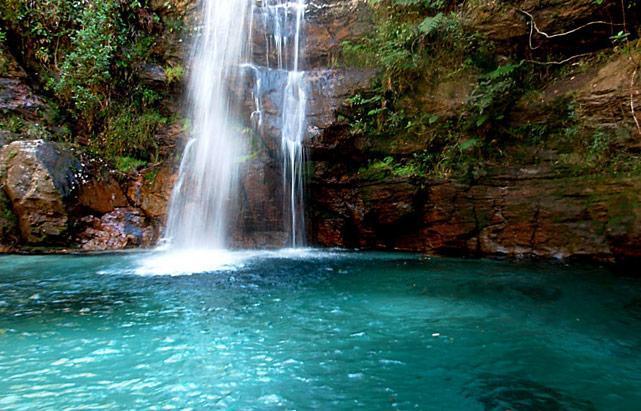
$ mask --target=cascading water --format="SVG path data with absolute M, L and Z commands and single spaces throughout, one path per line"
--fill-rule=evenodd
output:
M 304 73 L 299 71 L 292 71 L 288 73 L 287 84 L 285 88 L 282 121 L 282 129 L 281 140 L 283 155 L 283 175 L 286 197 L 289 201 L 289 209 L 291 241 L 291 246 L 296 247 L 304 244 L 305 239 L 303 170 L 304 162 L 303 141 L 305 130 L 305 114 L 306 98 Z
M 192 53 L 189 89 L 191 136 L 185 148 L 176 185 L 170 203 L 166 233 L 166 240 L 170 248 L 176 250 L 223 249 L 228 246 L 229 229 L 236 214 L 242 158 L 246 158 L 240 101 L 245 85 L 243 78 L 249 66 L 255 77 L 254 92 L 255 109 L 250 117 L 257 131 L 261 132 L 263 115 L 262 108 L 263 90 L 264 85 L 273 87 L 275 82 L 283 82 L 276 105 L 280 108 L 279 121 L 283 184 L 286 198 L 283 202 L 286 230 L 289 234 L 289 244 L 294 247 L 302 245 L 305 237 L 303 203 L 303 139 L 305 134 L 306 86 L 304 71 L 300 71 L 302 34 L 306 1 L 264 0 L 255 4 L 253 0 L 201 0 L 202 20 Z M 264 32 L 266 39 L 264 65 L 251 64 L 252 38 L 258 28 Z
M 305 240 L 304 201 L 304 150 L 303 143 L 306 125 L 307 87 L 305 73 L 301 71 L 302 51 L 302 37 L 305 9 L 306 5 L 305 0 L 288 1 L 284 0 L 264 0 L 261 10 L 263 28 L 265 35 L 265 68 L 253 66 L 253 72 L 256 77 L 254 94 L 256 102 L 257 126 L 262 127 L 261 99 L 265 89 L 269 88 L 270 82 L 277 81 L 284 76 L 286 77 L 282 94 L 280 128 L 284 198 L 284 213 L 287 219 L 286 223 L 289 233 L 289 240 L 292 247 L 302 246 Z M 275 75 L 270 72 L 275 70 L 279 73 Z
M 239 164 L 244 152 L 241 123 L 237 116 L 239 111 L 231 92 L 234 87 L 240 87 L 243 72 L 240 66 L 248 58 L 252 6 L 252 0 L 201 0 L 202 21 L 192 54 L 189 87 L 191 130 L 190 139 L 185 148 L 179 172 L 179 177 L 170 202 L 166 238 L 172 248 L 183 249 L 221 249 L 227 246 L 228 229 L 231 216 L 229 210 L 236 200 L 239 172 Z

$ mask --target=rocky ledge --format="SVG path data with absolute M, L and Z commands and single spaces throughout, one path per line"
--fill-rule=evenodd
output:
M 158 223 L 153 217 L 167 201 L 161 196 L 171 188 L 164 187 L 150 192 L 153 183 L 145 184 L 137 181 L 133 182 L 131 192 L 136 194 L 135 198 L 128 198 L 117 181 L 105 170 L 100 171 L 85 164 L 73 150 L 59 144 L 42 140 L 20 140 L 0 148 L 0 251 L 17 251 L 22 247 L 64 247 L 71 250 L 115 250 L 133 247 L 147 247 L 153 245 L 158 235 Z
M 596 177 L 560 177 L 540 166 L 507 172 L 502 170 L 473 183 L 401 178 L 372 182 L 341 182 L 315 185 L 311 188 L 313 195 L 312 215 L 314 241 L 322 245 L 374 249 L 391 249 L 441 254 L 531 256 L 559 258 L 585 257 L 604 261 L 627 260 L 641 257 L 641 181 L 633 178 L 603 179 Z

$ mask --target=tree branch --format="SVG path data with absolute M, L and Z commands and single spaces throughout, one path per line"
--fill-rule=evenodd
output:
M 565 36 L 575 33 L 587 27 L 594 25 L 609 25 L 611 26 L 620 24 L 611 23 L 604 21 L 592 21 L 568 31 L 554 34 L 549 34 L 539 29 L 536 23 L 534 16 L 530 13 L 522 9 L 518 9 L 518 11 L 528 17 L 530 21 L 530 28 L 529 45 L 532 50 L 534 50 L 539 47 L 535 48 L 532 43 L 532 39 L 535 31 L 538 34 L 548 39 Z
M 631 113 L 638 131 L 640 136 L 641 136 L 641 125 L 638 118 L 637 117 L 635 112 L 634 97 L 635 93 L 634 92 L 634 86 L 638 69 L 638 65 L 633 72 L 630 83 L 630 105 Z
M 567 63 L 575 59 L 592 55 L 594 53 L 583 53 L 576 55 L 572 56 L 560 61 L 548 61 L 542 62 L 544 61 L 530 60 L 523 60 L 526 62 L 539 65 L 562 65 Z

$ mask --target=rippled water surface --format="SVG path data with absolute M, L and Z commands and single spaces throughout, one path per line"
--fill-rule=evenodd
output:
M 303 253 L 241 254 L 214 272 L 174 276 L 154 276 L 148 269 L 140 276 L 141 261 L 150 257 L 139 254 L 103 256 L 0 256 L 0 410 L 69 409 L 329 409 L 563 410 L 636 410 L 641 406 L 641 282 L 603 269 L 562 265 L 427 258 L 412 255 L 307 251 Z

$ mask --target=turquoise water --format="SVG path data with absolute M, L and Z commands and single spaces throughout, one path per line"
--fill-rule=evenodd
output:
M 549 410 L 632 410 L 641 408 L 641 281 L 598 268 L 554 264 L 426 258 L 415 255 L 308 251 L 298 254 L 267 253 L 243 256 L 218 271 L 184 276 L 136 275 L 142 254 L 99 256 L 0 256 L 0 410 L 68 409 L 302 409 L 322 409 Z

